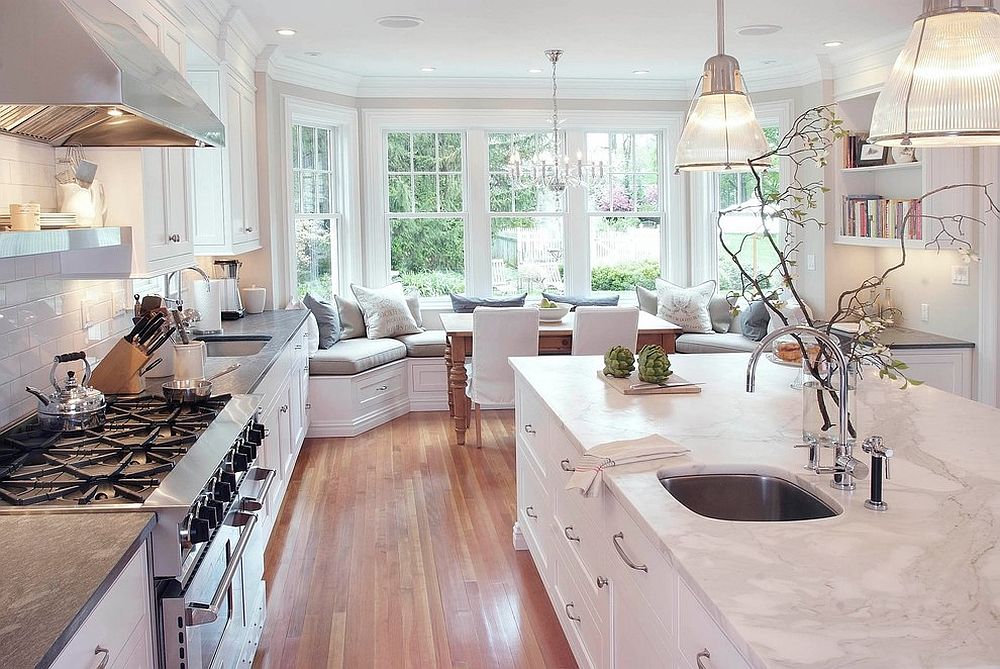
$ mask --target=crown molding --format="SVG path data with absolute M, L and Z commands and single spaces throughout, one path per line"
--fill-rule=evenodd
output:
M 842 52 L 829 54 L 829 67 L 834 83 L 834 99 L 839 101 L 880 90 L 886 79 L 898 55 L 901 51 L 910 33 L 908 30 L 895 32 Z
M 257 71 L 266 73 L 272 80 L 352 97 L 359 97 L 358 93 L 362 77 L 316 64 L 288 58 L 277 45 L 269 44 L 260 52 L 256 66 Z

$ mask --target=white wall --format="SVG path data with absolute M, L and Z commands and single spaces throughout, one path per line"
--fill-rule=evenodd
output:
M 35 409 L 36 400 L 24 391 L 26 384 L 45 389 L 49 387 L 48 376 L 53 357 L 58 354 L 83 350 L 93 357 L 103 356 L 118 337 L 129 330 L 133 291 L 143 292 L 151 282 L 70 280 L 62 277 L 56 253 L 0 260 L 0 427 L 23 417 Z M 11 202 L 37 201 L 47 211 L 55 210 L 55 151 L 46 145 L 0 136 L 0 211 L 5 211 Z

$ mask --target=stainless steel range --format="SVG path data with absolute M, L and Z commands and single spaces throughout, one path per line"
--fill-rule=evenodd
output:
M 107 512 L 155 511 L 157 519 L 152 538 L 153 566 L 157 592 L 161 666 L 170 669 L 234 666 L 255 648 L 263 618 L 263 542 L 253 530 L 275 472 L 254 466 L 266 429 L 257 422 L 260 397 L 253 395 L 218 396 L 196 405 L 171 406 L 158 397 L 110 398 L 105 425 L 99 429 L 56 434 L 42 430 L 35 419 L 28 419 L 0 437 L 0 513 Z

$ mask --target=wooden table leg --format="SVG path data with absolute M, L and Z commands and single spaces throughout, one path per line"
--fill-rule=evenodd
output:
M 447 388 L 448 405 L 450 417 L 454 418 L 455 414 L 454 407 L 454 398 L 450 379 L 453 366 L 451 355 L 451 337 L 447 335 L 444 353 L 446 368 L 446 378 L 448 379 Z
M 449 381 L 450 392 L 452 403 L 452 417 L 454 421 L 457 442 L 460 446 L 465 444 L 465 435 L 467 427 L 467 418 L 469 406 L 466 396 L 467 375 L 465 365 L 467 342 L 466 338 L 458 336 L 451 337 Z

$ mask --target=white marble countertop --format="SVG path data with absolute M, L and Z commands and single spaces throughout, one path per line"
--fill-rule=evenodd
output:
M 946 667 L 950 669 L 1000 666 L 1000 411 L 923 385 L 903 391 L 873 378 L 860 383 L 859 435 L 881 434 L 895 453 L 884 495 L 890 510 L 879 514 L 862 507 L 870 489 L 865 480 L 851 493 L 829 488 L 829 475 L 817 476 L 803 469 L 808 451 L 791 447 L 801 441 L 801 392 L 789 387 L 797 371 L 760 360 L 756 394 L 744 392 L 747 354 L 671 355 L 674 370 L 688 380 L 705 382 L 699 395 L 624 396 L 607 386 L 594 373 L 601 366 L 597 357 L 553 356 L 512 360 L 516 373 L 536 390 L 571 439 L 584 450 L 611 441 L 660 433 L 692 449 L 689 455 L 648 465 L 635 465 L 606 476 L 609 488 L 660 549 L 755 667 L 873 668 Z M 782 474 L 845 509 L 840 515 L 826 519 L 788 523 L 732 522 L 709 519 L 687 510 L 661 487 L 656 474 L 669 470 L 706 468 Z

